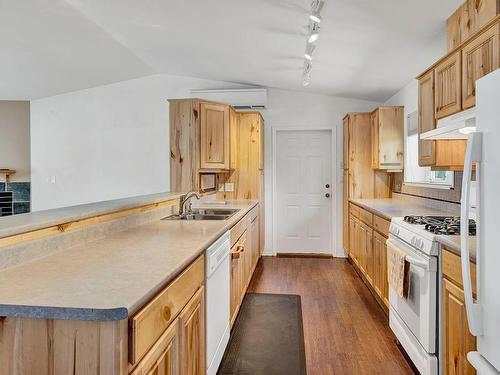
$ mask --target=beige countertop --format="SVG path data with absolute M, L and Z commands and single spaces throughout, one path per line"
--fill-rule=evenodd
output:
M 403 217 L 407 215 L 450 215 L 450 212 L 439 209 L 432 208 L 424 205 L 414 203 L 413 201 L 400 199 L 383 198 L 381 199 L 350 199 L 350 202 L 362 207 L 375 214 L 390 220 L 394 217 Z
M 124 210 L 173 199 L 178 199 L 183 193 L 176 193 L 167 192 L 161 193 L 118 199 L 66 207 L 9 216 L 0 217 L 0 238 L 11 236 L 40 229 L 49 227 L 63 223 L 80 220 L 122 210 Z
M 386 198 L 380 199 L 350 199 L 351 202 L 377 215 L 390 220 L 394 217 L 403 217 L 407 215 L 433 215 L 442 216 L 457 215 L 459 214 L 439 209 L 432 208 L 415 202 L 410 200 Z M 459 256 L 461 255 L 460 236 L 449 236 L 441 235 L 436 238 L 446 249 Z M 476 262 L 476 238 L 473 236 L 469 238 L 470 260 Z
M 240 208 L 238 212 L 226 221 L 196 221 L 160 220 L 112 234 L 102 239 L 87 243 L 17 266 L 0 271 L 0 316 L 10 316 L 55 319 L 86 320 L 116 320 L 125 319 L 136 311 L 201 254 L 218 238 L 235 224 L 258 202 L 254 201 L 242 201 L 227 203 L 223 208 Z

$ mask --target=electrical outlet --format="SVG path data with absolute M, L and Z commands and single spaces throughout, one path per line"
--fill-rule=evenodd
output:
M 234 183 L 225 183 L 225 191 L 228 192 L 233 192 L 234 190 Z

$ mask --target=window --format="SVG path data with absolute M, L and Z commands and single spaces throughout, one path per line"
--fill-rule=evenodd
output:
M 447 171 L 432 171 L 430 167 L 419 167 L 418 162 L 418 115 L 416 111 L 407 116 L 405 124 L 405 157 L 404 180 L 405 184 L 433 186 L 432 187 L 452 189 L 454 186 L 454 173 Z

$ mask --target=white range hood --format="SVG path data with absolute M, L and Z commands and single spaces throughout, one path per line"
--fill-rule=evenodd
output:
M 438 120 L 436 129 L 421 134 L 419 138 L 426 140 L 448 140 L 467 139 L 467 134 L 476 131 L 476 117 L 475 108 L 471 108 L 456 114 Z

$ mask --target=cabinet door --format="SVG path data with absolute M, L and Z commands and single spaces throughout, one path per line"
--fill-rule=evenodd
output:
M 382 298 L 382 292 L 383 288 L 382 281 L 382 257 L 383 237 L 379 233 L 375 232 L 373 234 L 373 244 L 374 270 L 373 283 L 373 287 L 378 296 Z
M 229 118 L 230 130 L 229 129 L 230 135 L 230 169 L 238 169 L 239 165 L 239 153 L 240 131 L 240 115 L 230 106 Z
M 431 70 L 419 79 L 419 98 L 418 102 L 419 114 L 419 122 L 418 126 L 419 140 L 419 166 L 432 166 L 435 162 L 435 141 L 424 140 L 420 139 L 420 134 L 435 129 L 436 125 L 434 110 L 434 72 Z
M 462 75 L 462 99 L 464 108 L 469 108 L 475 106 L 475 84 L 476 80 L 486 75 L 495 70 L 499 67 L 499 31 L 500 23 L 480 35 L 474 40 L 465 46 L 462 51 L 462 60 L 463 64 Z
M 229 107 L 226 105 L 206 103 L 200 103 L 200 148 L 201 152 L 200 163 L 200 168 L 211 169 L 229 169 L 230 165 L 230 156 L 229 117 Z
M 179 371 L 178 344 L 178 320 L 174 320 L 172 323 L 162 335 L 138 365 L 131 373 L 131 375 L 177 375 Z
M 372 157 L 371 162 L 371 167 L 374 169 L 379 169 L 380 142 L 379 131 L 379 111 L 377 110 L 370 114 L 371 136 L 372 137 L 371 144 L 371 153 Z
M 367 246 L 367 229 L 366 225 L 359 221 L 357 229 L 358 229 L 357 234 L 357 242 L 358 246 L 357 247 L 359 254 L 359 266 L 363 274 L 367 273 L 366 268 L 367 270 L 367 256 L 366 252 Z
M 437 119 L 445 117 L 460 111 L 462 109 L 461 94 L 461 54 L 458 52 L 453 54 L 440 63 L 434 68 L 435 90 L 435 115 Z
M 377 169 L 386 170 L 403 170 L 404 161 L 404 119 L 403 121 L 404 111 L 402 107 L 385 107 L 379 109 L 377 117 L 378 126 L 377 135 L 378 140 L 377 165 L 378 163 Z
M 389 292 L 387 264 L 387 245 L 386 238 L 382 236 L 381 257 L 380 261 L 381 265 L 381 280 L 383 289 L 382 290 L 382 298 L 386 306 L 389 307 Z
M 348 189 L 349 191 L 348 171 L 344 169 L 343 176 L 343 241 L 344 249 L 347 254 L 351 254 L 351 250 L 349 242 L 350 238 L 349 232 L 350 226 L 349 208 L 349 204 Z
M 343 166 L 344 170 L 348 170 L 349 168 L 349 116 L 346 116 L 343 120 L 343 161 L 344 165 Z
M 232 247 L 231 252 L 231 264 L 230 297 L 230 307 L 231 325 L 233 324 L 236 318 L 240 303 L 242 278 L 241 255 L 239 251 L 239 244 L 238 242 Z
M 355 246 L 355 240 L 356 233 L 355 218 L 351 215 L 349 215 L 349 244 L 348 246 L 349 254 L 351 257 L 351 259 L 357 263 L 356 257 Z
M 373 285 L 374 271 L 374 265 L 373 242 L 373 231 L 370 227 L 366 227 L 366 240 L 365 244 L 366 264 L 366 276 L 369 282 L 369 283 Z
M 205 357 L 205 308 L 204 303 L 205 299 L 203 285 L 192 298 L 180 314 L 178 318 L 179 322 L 179 341 L 180 347 L 179 354 L 180 370 L 179 374 L 184 375 L 202 375 L 206 374 Z
M 248 285 L 251 263 L 251 250 L 248 245 L 250 241 L 247 241 L 247 230 L 242 235 L 238 241 L 239 243 L 241 255 L 240 258 L 242 270 L 241 271 L 241 275 L 242 281 L 240 287 L 240 303 L 243 299 L 246 291 L 246 286 Z
M 443 279 L 443 299 L 442 306 L 443 312 L 443 338 L 444 368 L 446 374 L 475 374 L 475 371 L 466 358 L 467 352 L 476 350 L 476 339 L 469 332 L 466 313 L 463 290 L 458 287 L 450 281 Z
M 259 237 L 259 218 L 258 216 L 252 221 L 251 226 L 251 255 L 252 253 L 251 272 L 258 261 L 260 255 L 259 242 L 260 244 Z M 250 275 L 250 280 L 252 276 L 253 275 Z

